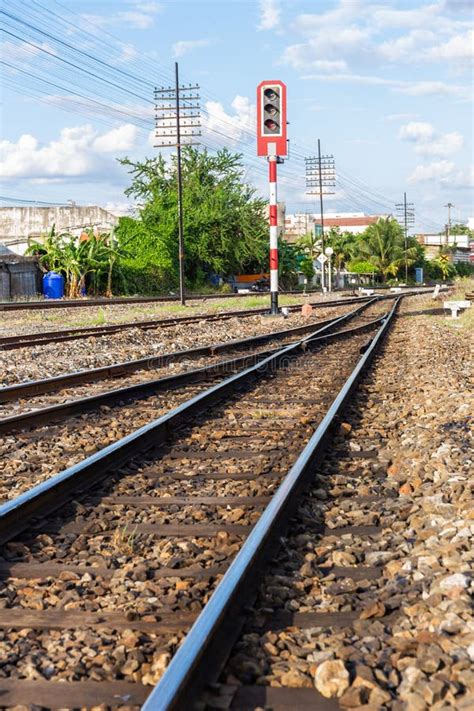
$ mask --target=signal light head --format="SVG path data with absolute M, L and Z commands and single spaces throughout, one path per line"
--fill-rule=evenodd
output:
M 277 93 L 271 88 L 267 88 L 264 92 L 265 97 L 269 100 L 272 101 L 276 100 L 278 97 Z
M 278 112 L 278 109 L 272 104 L 269 103 L 265 105 L 264 110 L 267 114 L 271 116 L 275 116 Z
M 277 123 L 271 119 L 267 119 L 264 123 L 265 127 L 270 131 L 275 132 L 273 131 L 278 131 L 279 127 L 278 123 Z
M 269 151 L 273 151 L 274 155 L 282 156 L 287 155 L 286 86 L 280 81 L 268 81 L 260 83 L 257 89 L 257 155 L 270 155 Z

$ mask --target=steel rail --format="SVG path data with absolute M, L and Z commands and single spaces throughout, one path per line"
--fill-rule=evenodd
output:
M 125 330 L 136 329 L 149 330 L 189 324 L 204 321 L 210 322 L 227 320 L 235 317 L 246 318 L 267 313 L 269 308 L 255 308 L 229 311 L 216 314 L 202 314 L 183 317 L 170 318 L 113 324 L 97 327 L 68 328 L 59 330 L 0 337 L 0 350 L 9 350 L 32 346 L 44 345 L 53 342 L 77 340 L 83 338 L 108 336 Z M 359 297 L 354 299 L 336 300 L 329 302 L 306 302 L 315 308 L 327 308 L 362 303 L 371 297 Z M 301 308 L 303 304 L 297 304 L 286 307 L 292 312 Z
M 176 302 L 180 300 L 178 296 L 156 296 L 154 297 L 118 297 L 112 298 L 100 297 L 89 299 L 71 300 L 73 299 L 55 300 L 50 301 L 46 300 L 16 302 L 0 302 L 0 311 L 19 310 L 55 309 L 60 308 L 116 305 L 125 304 Z M 271 293 L 268 291 L 254 292 L 222 294 L 187 295 L 187 301 L 204 301 L 211 299 L 244 298 L 250 296 L 267 296 Z M 302 291 L 281 291 L 280 293 L 286 295 L 302 295 Z M 347 292 L 353 294 L 352 288 L 345 290 L 341 290 L 342 293 Z M 305 293 L 318 293 L 317 289 Z
M 204 381 L 209 378 L 221 374 L 227 374 L 240 368 L 247 367 L 276 352 L 280 347 L 267 350 L 219 362 L 173 375 L 151 380 L 125 387 L 113 389 L 101 393 L 7 417 L 0 419 L 0 435 L 15 433 L 34 425 L 38 426 L 45 425 L 97 409 L 102 405 L 113 406 L 123 402 L 140 400 L 160 391 L 166 391 L 192 383 Z M 300 340 L 301 345 L 340 338 L 346 335 L 371 329 L 386 316 L 382 316 L 359 326 L 318 336 L 311 335 Z
M 264 569 L 268 564 L 298 505 L 298 496 L 310 482 L 315 463 L 321 460 L 328 442 L 330 429 L 354 390 L 361 376 L 370 363 L 393 321 L 400 299 L 398 298 L 366 351 L 341 389 L 315 432 L 275 493 L 237 555 L 171 661 L 169 666 L 143 706 L 143 711 L 179 711 L 186 708 L 193 708 L 206 684 L 216 680 L 244 623 L 244 608 L 254 597 Z
M 80 384 L 119 377 L 138 370 L 162 368 L 170 363 L 200 357 L 213 356 L 220 352 L 243 348 L 250 348 L 275 339 L 277 340 L 309 332 L 316 327 L 339 323 L 341 319 L 348 319 L 354 316 L 377 301 L 381 297 L 374 297 L 343 316 L 292 328 L 206 346 L 177 351 L 157 356 L 152 356 L 82 371 L 78 371 L 35 381 L 28 381 L 0 388 L 0 403 L 24 397 L 37 395 Z
M 112 467 L 119 467 L 141 452 L 157 447 L 184 422 L 196 414 L 207 410 L 217 402 L 221 401 L 228 393 L 263 377 L 268 377 L 283 364 L 287 366 L 289 357 L 297 357 L 312 345 L 310 340 L 305 339 L 286 345 L 257 363 L 227 378 L 193 397 L 164 415 L 52 477 L 0 506 L 0 544 L 4 543 L 28 528 L 32 517 L 44 517 L 68 502 L 72 494 L 79 489 L 84 490 L 103 478 Z M 331 323 L 315 330 L 313 336 L 322 335 L 335 324 Z M 340 322 L 348 319 L 346 315 L 336 320 Z
M 21 310 L 56 309 L 61 308 L 118 305 L 123 304 L 173 302 L 179 301 L 179 296 L 158 296 L 154 297 L 128 297 L 102 298 L 70 300 L 55 300 L 49 301 L 45 300 L 17 302 L 0 302 L 0 311 Z M 188 301 L 203 301 L 215 299 L 240 298 L 251 296 L 269 296 L 270 291 L 263 291 L 261 292 L 233 293 L 229 294 L 187 295 Z M 285 295 L 302 295 L 302 291 L 280 291 L 279 293 Z M 339 290 L 336 293 L 343 293 L 354 294 L 354 289 L 347 288 Z M 434 288 L 432 286 L 418 287 L 419 292 L 426 291 Z M 389 287 L 379 286 L 374 290 L 383 291 Z M 317 289 L 305 293 L 320 293 Z

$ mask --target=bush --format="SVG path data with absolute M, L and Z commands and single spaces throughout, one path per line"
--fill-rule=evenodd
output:
M 353 273 L 362 274 L 372 275 L 374 273 L 376 274 L 378 270 L 374 266 L 374 265 L 367 261 L 362 261 L 354 261 L 349 263 L 347 267 L 348 271 Z
M 126 295 L 136 295 L 153 296 L 167 293 L 177 290 L 178 285 L 173 275 L 167 270 L 154 264 L 150 264 L 146 266 L 138 265 L 132 260 L 124 260 L 121 264 L 121 274 L 117 276 L 114 286 L 114 291 Z
M 465 277 L 469 277 L 474 275 L 474 264 L 465 262 L 466 263 L 458 263 L 454 265 L 458 276 Z

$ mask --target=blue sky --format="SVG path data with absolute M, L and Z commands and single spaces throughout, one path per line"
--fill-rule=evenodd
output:
M 279 199 L 286 201 L 288 211 L 314 209 L 304 185 L 304 156 L 313 155 L 320 137 L 323 151 L 335 156 L 337 177 L 335 195 L 327 199 L 326 210 L 390 212 L 406 193 L 416 207 L 416 229 L 439 230 L 446 220 L 446 202 L 454 203 L 454 220 L 474 215 L 472 159 L 472 3 L 461 0 L 396 1 L 340 0 L 335 2 L 291 0 L 160 0 L 60 0 L 3 0 L 5 36 L 1 53 L 4 64 L 1 156 L 2 196 L 16 199 L 124 206 L 128 176 L 115 159 L 125 155 L 138 159 L 157 153 L 153 145 L 153 86 L 171 82 L 174 61 L 179 61 L 183 81 L 201 84 L 203 145 L 213 149 L 225 145 L 244 154 L 247 177 L 266 195 L 266 161 L 255 156 L 255 86 L 263 79 L 281 79 L 287 83 L 291 158 L 280 168 Z

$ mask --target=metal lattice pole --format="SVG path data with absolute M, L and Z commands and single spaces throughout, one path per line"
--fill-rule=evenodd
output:
M 325 240 L 324 217 L 324 196 L 336 193 L 327 189 L 335 186 L 335 163 L 333 155 L 322 155 L 320 139 L 318 139 L 318 153 L 317 157 L 309 157 L 305 158 L 306 170 L 306 191 L 308 195 L 319 195 L 321 227 L 321 252 L 323 259 L 321 266 L 321 287 L 323 294 L 326 290 L 325 267 Z
M 182 159 L 181 150 L 182 146 L 196 145 L 198 141 L 192 140 L 201 135 L 200 128 L 200 107 L 198 103 L 200 96 L 195 92 L 199 89 L 198 85 L 183 86 L 179 84 L 179 69 L 177 61 L 175 67 L 175 87 L 163 87 L 155 89 L 156 132 L 155 137 L 161 139 L 155 147 L 159 148 L 176 147 L 177 157 L 178 233 L 179 277 L 180 300 L 182 305 L 185 305 L 185 269 L 183 190 L 182 165 Z

